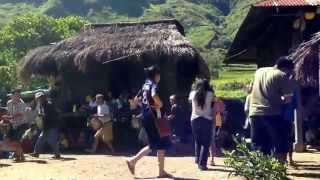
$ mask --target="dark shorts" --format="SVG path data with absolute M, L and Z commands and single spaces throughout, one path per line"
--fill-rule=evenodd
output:
M 152 114 L 147 113 L 149 112 L 143 114 L 142 125 L 147 135 L 148 140 L 148 144 L 151 150 L 164 150 L 169 149 L 171 145 L 171 141 L 169 136 L 167 137 L 160 137 L 157 127 L 156 127 L 154 118 Z
M 287 140 L 288 146 L 288 152 L 293 152 L 293 148 L 295 140 L 295 134 L 294 123 L 290 122 L 287 122 L 286 126 L 288 137 L 287 135 L 288 141 Z
M 251 118 L 251 133 L 252 131 L 251 137 L 253 145 L 254 148 L 259 150 L 263 152 L 265 154 L 272 154 L 273 152 L 277 154 L 283 154 L 288 152 L 289 150 L 289 142 L 288 123 L 279 116 L 254 116 L 252 117 Z

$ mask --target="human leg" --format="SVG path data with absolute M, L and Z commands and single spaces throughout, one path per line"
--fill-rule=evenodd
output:
M 200 159 L 199 163 L 200 169 L 205 170 L 207 169 L 207 162 L 209 154 L 209 149 L 211 141 L 212 129 L 212 122 L 209 120 L 205 119 L 201 119 L 200 124 L 201 129 L 200 134 L 200 141 L 202 146 L 202 150 L 200 154 Z
M 265 116 L 253 116 L 251 119 L 251 137 L 253 149 L 258 150 L 267 155 L 269 155 L 271 154 L 271 150 L 272 148 L 270 144 L 270 136 L 269 138 L 267 131 L 265 126 L 264 128 L 264 121 L 266 121 L 264 117 Z
M 159 170 L 159 176 L 157 177 L 162 178 L 169 178 L 173 176 L 169 174 L 165 171 L 164 166 L 165 168 L 165 155 L 166 151 L 164 150 L 158 150 L 157 153 L 158 162 Z
M 199 124 L 197 120 L 198 119 L 194 120 L 193 119 L 191 126 L 192 124 L 192 131 L 194 139 L 195 149 L 195 163 L 198 164 L 199 164 L 200 155 L 201 151 L 201 146 L 199 132 Z
M 86 152 L 92 153 L 93 154 L 97 152 L 95 151 L 97 151 L 100 139 L 103 139 L 103 131 L 101 127 L 99 130 L 97 130 L 94 136 L 94 140 L 91 148 L 90 149 L 86 149 Z
M 212 136 L 210 149 L 211 153 L 211 165 L 213 166 L 215 165 L 214 158 L 216 152 L 216 148 L 215 135 L 216 137 L 215 131 L 215 127 L 212 127 Z
M 57 129 L 51 129 L 53 130 L 49 130 L 48 135 L 48 143 L 53 152 L 54 152 L 55 158 L 60 158 L 60 154 L 59 139 L 59 134 Z
M 264 120 L 264 126 L 267 131 L 268 135 L 271 139 L 271 144 L 274 149 L 274 152 L 276 157 L 280 162 L 285 163 L 287 154 L 289 151 L 289 135 L 288 124 L 287 122 L 283 120 L 281 116 L 272 116 L 268 117 L 265 122 Z
M 140 150 L 136 155 L 127 160 L 127 164 L 132 174 L 134 174 L 134 171 L 136 163 L 142 158 L 152 152 L 151 151 L 151 150 L 149 146 L 146 146 Z
M 43 150 L 43 148 L 47 140 L 46 139 L 46 134 L 42 131 L 39 136 L 36 142 L 35 146 L 34 151 L 31 155 L 35 157 L 38 157 L 39 155 Z

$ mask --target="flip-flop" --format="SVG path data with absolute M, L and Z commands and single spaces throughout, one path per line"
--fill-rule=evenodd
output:
M 126 161 L 127 165 L 129 170 L 132 175 L 136 174 L 135 173 L 135 167 L 131 165 L 129 161 L 127 159 Z
M 160 176 L 160 175 L 156 178 L 174 178 L 174 176 L 168 173 L 164 174 Z

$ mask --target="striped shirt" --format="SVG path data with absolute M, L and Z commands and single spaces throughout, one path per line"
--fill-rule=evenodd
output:
M 16 103 L 15 103 L 11 100 L 10 99 L 7 103 L 8 113 L 14 118 L 11 121 L 13 127 L 15 128 L 21 125 L 28 123 L 25 117 L 25 114 L 27 106 L 26 105 L 22 99 L 20 99 L 20 101 Z

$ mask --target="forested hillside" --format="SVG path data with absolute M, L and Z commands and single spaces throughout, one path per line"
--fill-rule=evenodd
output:
M 0 0 L 0 27 L 7 23 L 13 16 L 29 13 L 37 13 L 44 14 L 56 17 L 62 17 L 70 15 L 74 15 L 83 17 L 87 20 L 94 23 L 104 23 L 124 21 L 133 21 L 154 20 L 166 18 L 176 18 L 186 27 L 187 36 L 193 43 L 203 54 L 210 65 L 213 75 L 218 70 L 225 53 L 250 6 L 256 0 Z
M 166 18 L 176 18 L 181 21 L 186 28 L 189 36 L 198 48 L 212 48 L 220 47 L 224 48 L 228 46 L 244 16 L 245 16 L 249 6 L 254 0 L 76 0 L 78 1 L 70 0 L 0 0 L 0 24 L 6 23 L 9 19 L 15 15 L 23 14 L 29 12 L 36 12 L 54 16 L 80 15 L 86 18 L 92 22 L 100 22 L 136 21 Z M 209 41 L 212 39 L 216 41 Z

